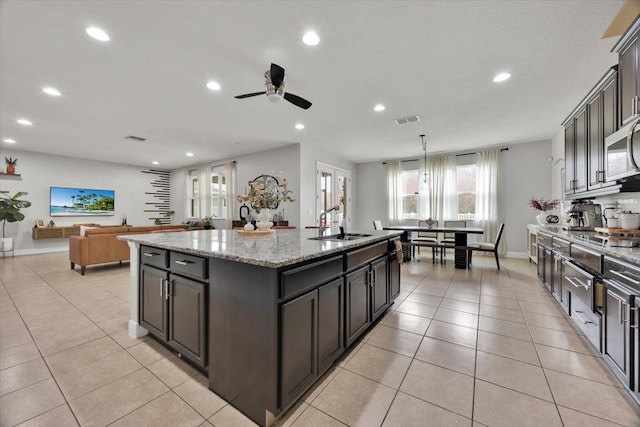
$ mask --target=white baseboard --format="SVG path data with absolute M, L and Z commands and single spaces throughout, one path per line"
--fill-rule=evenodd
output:
M 527 259 L 529 258 L 527 253 L 525 252 L 518 252 L 512 251 L 508 251 L 505 253 L 505 257 L 512 258 Z
M 29 255 L 42 254 L 51 253 L 64 252 L 68 252 L 69 249 L 67 245 L 66 247 L 43 248 L 39 249 L 36 248 L 32 249 L 22 249 L 20 250 L 16 249 L 14 253 L 15 256 Z

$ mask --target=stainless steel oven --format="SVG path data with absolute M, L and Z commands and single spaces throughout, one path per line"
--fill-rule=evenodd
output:
M 639 116 L 605 139 L 605 166 L 606 181 L 613 181 L 618 179 L 640 174 L 640 138 L 640 116 Z

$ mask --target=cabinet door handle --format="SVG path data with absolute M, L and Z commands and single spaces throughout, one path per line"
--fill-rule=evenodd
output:
M 162 278 L 160 278 L 160 294 L 161 298 L 164 297 L 164 291 L 163 293 L 164 283 L 164 279 Z
M 145 252 L 144 251 L 143 256 L 150 257 L 152 257 L 156 255 L 160 255 L 158 253 L 150 252 Z
M 611 269 L 610 272 L 615 275 L 632 283 L 637 286 L 640 285 L 640 281 L 636 280 L 633 279 L 625 275 L 618 271 Z
M 169 296 L 170 296 L 169 291 L 169 280 L 165 280 L 165 300 L 168 300 Z
M 581 311 L 575 310 L 574 313 L 577 318 L 585 324 L 592 324 L 593 322 L 586 320 L 581 316 L 578 314 L 583 312 Z
M 627 310 L 628 304 L 621 299 L 618 300 L 619 318 L 619 324 L 623 324 L 628 321 L 628 315 L 625 319 L 623 315 L 625 314 Z
M 188 266 L 186 265 L 191 264 L 195 263 L 193 261 L 185 260 L 179 261 L 181 260 L 176 260 L 175 263 L 184 266 Z
M 567 276 L 565 276 L 566 280 L 574 286 L 580 288 L 578 287 L 582 287 L 588 290 L 590 286 L 579 283 L 574 282 L 574 279 L 577 280 L 574 276 L 574 278 Z

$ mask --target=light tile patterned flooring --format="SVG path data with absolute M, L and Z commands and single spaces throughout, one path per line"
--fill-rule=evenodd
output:
M 628 396 L 538 282 L 534 265 L 523 260 L 503 259 L 504 269 L 498 272 L 491 258 L 475 257 L 472 270 L 455 270 L 452 264 L 434 265 L 427 256 L 402 266 L 402 293 L 389 312 L 279 421 L 279 425 L 307 426 L 556 426 L 640 426 L 639 408 Z M 0 260 L 0 427 L 20 426 L 234 426 L 253 425 L 250 421 L 207 389 L 207 379 L 152 340 L 128 338 L 129 267 L 112 265 L 88 268 L 85 276 L 70 270 L 66 253 L 57 253 Z

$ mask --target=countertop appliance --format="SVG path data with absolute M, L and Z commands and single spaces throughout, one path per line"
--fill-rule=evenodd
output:
M 606 181 L 611 181 L 635 175 L 640 173 L 640 144 L 638 144 L 640 137 L 640 116 L 636 116 L 633 120 L 605 139 L 605 164 Z
M 602 216 L 601 205 L 590 202 L 578 201 L 574 201 L 567 212 L 570 217 L 570 221 L 564 228 L 571 231 L 591 231 L 595 230 L 595 227 L 602 227 Z

